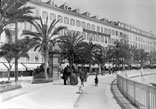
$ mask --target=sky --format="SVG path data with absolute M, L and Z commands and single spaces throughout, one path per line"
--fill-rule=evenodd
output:
M 71 7 L 74 8 L 79 8 L 81 13 L 85 12 L 86 11 L 90 12 L 92 16 L 97 15 L 100 17 L 98 18 L 105 18 L 109 20 L 116 21 L 120 21 L 134 26 L 149 32 L 156 34 L 156 0 L 54 0 L 57 4 L 61 4 L 65 2 Z

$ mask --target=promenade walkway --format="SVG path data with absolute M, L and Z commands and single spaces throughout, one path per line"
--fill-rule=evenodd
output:
M 56 81 L 52 83 L 41 84 L 31 85 L 28 84 L 23 88 L 16 90 L 3 93 L 0 94 L 0 109 L 12 108 L 15 109 L 19 108 L 34 109 L 121 109 L 121 108 L 114 98 L 112 93 L 111 92 L 111 85 L 112 81 L 116 78 L 116 75 L 107 75 L 103 76 L 99 76 L 99 84 L 98 86 L 94 86 L 94 77 L 96 76 L 89 76 L 87 82 L 86 84 L 85 82 L 84 93 L 82 94 L 77 94 L 79 85 L 73 86 L 67 85 L 63 85 L 63 80 Z
M 89 85 L 84 89 L 84 93 L 80 95 L 78 99 L 77 100 L 77 101 L 74 106 L 74 109 L 121 109 L 121 108 L 114 98 L 112 94 L 110 88 L 111 90 L 111 84 L 114 79 L 115 79 L 116 75 L 108 75 L 100 77 L 99 78 L 99 85 L 97 86 L 93 85 L 95 84 L 93 83 Z

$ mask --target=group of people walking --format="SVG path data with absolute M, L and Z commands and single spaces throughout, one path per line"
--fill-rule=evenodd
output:
M 68 84 L 73 85 L 77 85 L 78 83 L 78 77 L 79 77 L 81 82 L 81 86 L 85 87 L 84 86 L 84 82 L 87 82 L 87 71 L 84 70 L 84 68 L 79 68 L 79 69 L 74 67 L 74 66 L 71 67 L 67 65 L 62 71 L 63 76 L 62 77 L 63 81 L 64 79 L 64 85 L 70 85 Z M 98 74 L 96 74 L 95 77 L 94 81 L 95 79 L 95 86 L 98 86 L 98 80 L 99 82 L 98 78 Z
M 75 68 L 74 66 L 71 67 L 67 65 L 63 70 L 62 74 L 63 72 L 63 77 L 62 78 L 64 81 L 64 85 L 70 84 L 71 85 L 77 85 L 78 83 L 78 75 L 81 81 L 81 85 L 85 86 L 84 85 L 84 82 L 87 81 L 87 72 L 85 72 L 83 68 L 77 69 L 79 68 Z

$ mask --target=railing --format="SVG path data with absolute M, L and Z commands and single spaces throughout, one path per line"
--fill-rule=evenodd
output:
M 131 103 L 135 105 L 140 109 L 156 109 L 156 88 L 151 86 L 149 86 L 145 84 L 140 83 L 135 81 L 130 80 L 130 79 L 125 77 L 118 74 L 117 77 L 117 83 L 120 90 L 127 99 L 130 100 Z
M 13 83 L 9 83 L 0 85 L 0 93 L 7 91 L 12 90 L 19 88 L 21 88 L 21 84 L 20 86 L 19 84 L 15 82 Z

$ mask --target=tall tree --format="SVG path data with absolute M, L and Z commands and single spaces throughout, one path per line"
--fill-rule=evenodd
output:
M 61 26 L 56 27 L 59 21 L 60 20 L 56 20 L 56 19 L 49 23 L 47 18 L 45 22 L 44 23 L 41 17 L 39 18 L 39 22 L 35 21 L 31 21 L 31 23 L 35 28 L 37 30 L 36 32 L 32 31 L 25 31 L 24 30 L 23 35 L 28 36 L 33 36 L 32 41 L 33 39 L 34 45 L 34 50 L 38 50 L 37 49 L 43 53 L 42 56 L 43 54 L 44 60 L 44 71 L 45 77 L 47 80 L 48 75 L 47 74 L 47 68 L 48 64 L 49 56 L 50 45 L 54 44 L 58 38 L 58 35 L 59 31 L 60 31 L 66 28 L 67 27 Z M 51 25 L 48 25 L 49 24 Z
M 0 34 L 2 33 L 4 29 L 7 25 L 16 23 L 17 22 L 22 22 L 26 21 L 28 22 L 33 20 L 37 18 L 30 15 L 32 12 L 33 14 L 32 9 L 34 9 L 34 8 L 29 6 L 25 6 L 26 4 L 29 0 L 1 0 L 0 13 Z
M 140 66 L 140 67 L 144 67 L 144 65 L 148 58 L 148 52 L 147 52 L 143 49 L 136 49 L 134 53 L 134 60 L 141 65 Z
M 87 59 L 88 59 L 89 67 L 90 69 L 89 70 L 90 74 L 92 69 L 91 66 L 91 65 L 95 64 L 95 62 L 96 64 L 98 59 L 97 58 L 100 54 L 101 50 L 101 46 L 97 44 L 93 44 L 92 42 L 92 38 L 87 44 L 87 46 L 85 46 L 86 50 L 86 53 L 88 57 Z
M 66 35 L 61 38 L 61 40 L 60 45 L 59 43 L 61 50 L 62 48 L 62 55 L 63 59 L 67 59 L 69 62 L 70 67 L 72 67 L 73 63 L 77 61 L 77 59 L 82 55 L 80 55 L 84 50 L 84 45 L 83 47 L 84 43 L 83 40 L 84 40 L 83 36 L 81 36 L 78 32 L 74 32 L 70 31 L 70 32 L 66 34 Z
M 155 64 L 156 64 L 156 52 L 154 51 L 155 52 L 151 52 L 148 54 L 148 58 L 149 64 L 151 66 Z
M 32 9 L 34 9 L 34 8 L 29 6 L 25 6 L 29 0 L 1 0 L 0 3 L 0 35 L 3 32 L 4 28 L 10 24 L 15 24 L 15 42 L 17 41 L 18 33 L 18 28 L 17 23 L 19 22 L 23 22 L 27 21 L 28 22 L 33 20 L 37 18 L 32 16 L 31 17 Z M 15 81 L 18 81 L 18 61 L 19 60 L 15 59 Z
M 0 53 L 0 57 L 2 57 L 8 62 L 8 66 L 6 66 L 8 70 L 8 80 L 10 80 L 10 72 L 12 68 L 13 64 L 13 60 L 16 58 L 18 59 L 22 57 L 26 57 L 29 58 L 29 57 L 27 53 L 32 47 L 31 39 L 27 38 L 24 39 L 16 41 L 18 42 L 16 43 L 11 43 L 13 42 L 6 43 L 3 45 L 2 45 Z
M 101 70 L 102 68 L 103 66 L 103 69 L 106 61 L 106 57 L 107 49 L 101 46 L 99 46 L 97 54 L 95 54 L 96 63 L 99 65 L 99 74 L 103 74 Z

